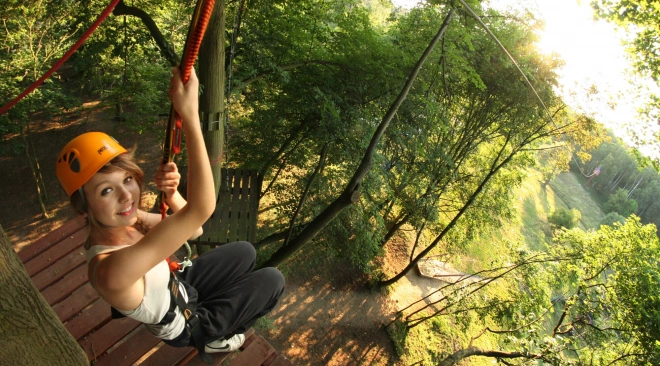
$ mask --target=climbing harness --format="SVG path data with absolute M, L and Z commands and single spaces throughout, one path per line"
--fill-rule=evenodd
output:
M 167 261 L 170 266 L 170 279 L 168 283 L 168 291 L 170 295 L 170 304 L 167 313 L 161 321 L 156 325 L 164 325 L 174 321 L 176 314 L 176 308 L 178 307 L 185 319 L 185 326 L 191 337 L 201 359 L 208 364 L 212 364 L 213 360 L 205 351 L 205 339 L 200 320 L 199 315 L 196 311 L 197 305 L 197 291 L 191 286 L 186 284 L 178 278 L 177 272 L 183 272 L 184 268 L 190 265 L 189 263 L 182 268 L 172 269 L 172 265 L 177 263 L 171 262 L 168 257 Z M 127 317 L 112 306 L 111 313 L 113 319 L 118 319 Z
M 196 291 L 190 286 L 184 286 L 182 281 L 178 278 L 175 271 L 172 270 L 169 285 L 171 303 L 168 314 L 174 314 L 174 309 L 178 306 L 186 321 L 186 329 L 188 330 L 201 359 L 208 364 L 212 364 L 213 360 L 205 351 L 205 343 L 200 320 L 199 315 L 196 311 L 196 302 L 191 302 L 191 291 Z

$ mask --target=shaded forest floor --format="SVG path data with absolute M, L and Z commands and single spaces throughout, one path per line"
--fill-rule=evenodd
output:
M 312 267 L 307 266 L 299 270 L 295 263 L 284 269 L 287 282 L 284 295 L 280 303 L 261 325 L 259 329 L 273 346 L 299 365 L 399 365 L 392 344 L 384 327 L 393 317 L 397 309 L 437 288 L 437 282 L 420 277 L 416 272 L 410 274 L 387 292 L 374 291 L 365 286 L 366 278 L 340 261 L 328 261 Z M 139 134 L 112 120 L 105 112 L 89 103 L 83 112 L 67 123 L 39 121 L 32 122 L 30 140 L 37 155 L 48 196 L 45 205 L 50 218 L 46 219 L 42 216 L 32 171 L 23 152 L 15 155 L 7 154 L 0 156 L 0 166 L 6 177 L 0 188 L 0 197 L 4 203 L 0 208 L 0 224 L 17 251 L 75 216 L 68 206 L 68 201 L 55 176 L 55 161 L 60 149 L 72 138 L 86 131 L 103 131 L 109 133 L 127 147 L 137 147 L 136 158 L 145 172 L 145 187 L 143 195 L 143 210 L 152 206 L 156 196 L 153 178 L 162 149 L 156 132 Z M 384 264 L 393 272 L 404 267 L 407 262 L 408 245 L 402 241 L 392 241 Z M 4 149 L 21 138 L 14 136 L 0 142 Z M 302 253 L 294 262 L 304 263 L 306 254 Z M 164 128 L 163 121 L 153 126 L 155 130 Z

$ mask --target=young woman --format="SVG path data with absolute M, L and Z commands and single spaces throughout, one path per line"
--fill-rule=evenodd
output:
M 284 280 L 280 272 L 272 267 L 252 272 L 256 252 L 250 243 L 240 242 L 224 245 L 193 260 L 192 265 L 176 275 L 171 274 L 166 260 L 187 240 L 201 235 L 201 226 L 212 214 L 215 204 L 214 184 L 201 130 L 198 112 L 198 81 L 194 72 L 184 86 L 178 67 L 174 68 L 170 88 L 170 97 L 184 124 L 189 169 L 187 202 L 177 191 L 180 177 L 174 162 L 160 166 L 156 175 L 156 185 L 165 195 L 166 202 L 174 213 L 161 221 L 160 215 L 139 210 L 143 174 L 130 153 L 109 136 L 98 131 L 80 135 L 67 144 L 59 155 L 56 168 L 58 179 L 69 196 L 72 206 L 78 213 L 87 215 L 89 234 L 85 247 L 88 260 L 88 275 L 91 283 L 103 299 L 121 314 L 143 322 L 153 334 L 172 346 L 195 346 L 204 358 L 209 359 L 204 353 L 233 351 L 241 346 L 245 338 L 243 334 L 255 321 L 273 308 L 283 290 Z

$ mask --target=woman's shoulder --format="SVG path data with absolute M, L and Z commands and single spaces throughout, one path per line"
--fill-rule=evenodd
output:
M 88 262 L 93 258 L 99 255 L 111 253 L 129 246 L 130 245 L 111 245 L 96 244 L 85 247 L 85 252 L 86 258 Z

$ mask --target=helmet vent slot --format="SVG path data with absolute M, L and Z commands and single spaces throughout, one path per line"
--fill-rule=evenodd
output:
M 74 157 L 73 161 L 70 163 L 70 167 L 73 172 L 78 173 L 80 172 L 80 164 L 79 159 L 78 159 Z

